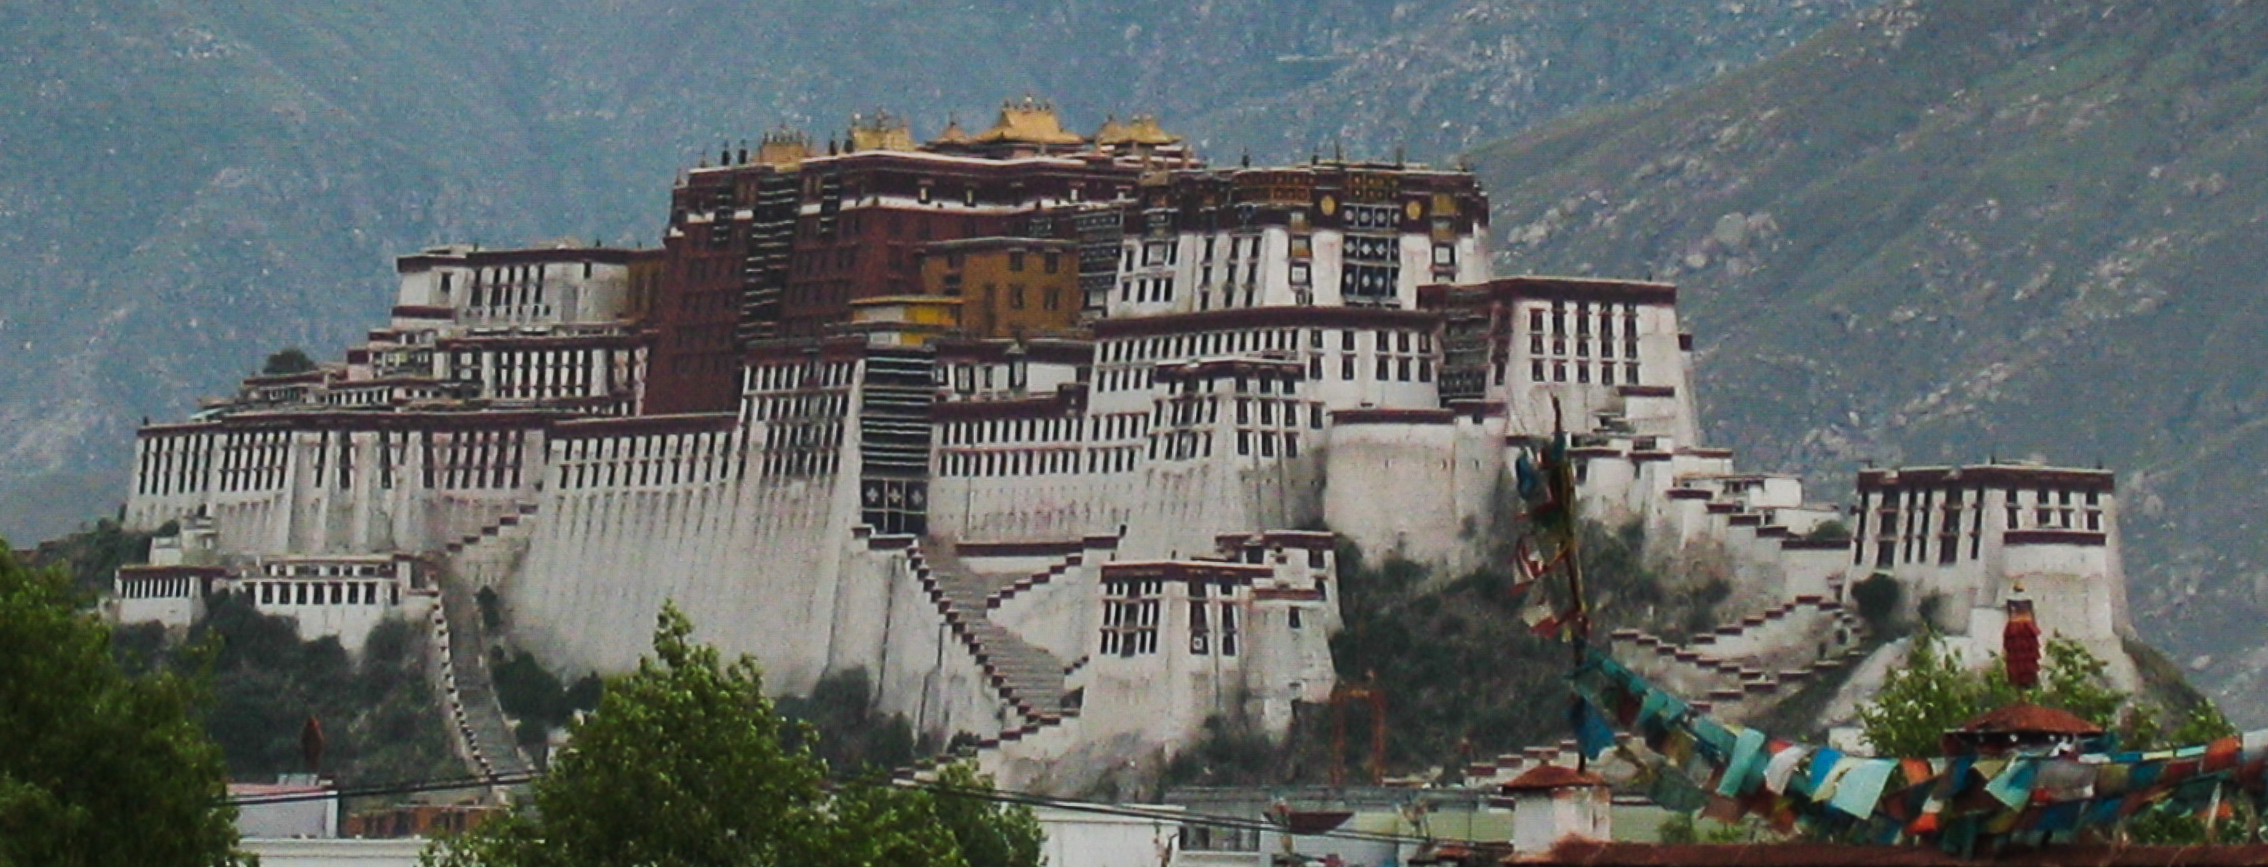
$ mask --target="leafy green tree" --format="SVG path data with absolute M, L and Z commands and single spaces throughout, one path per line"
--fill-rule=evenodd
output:
M 1964 667 L 1956 654 L 1948 652 L 1935 633 L 1925 630 L 1914 636 L 1904 665 L 1892 669 L 1871 703 L 1859 710 L 1862 731 L 1879 754 L 1889 756 L 1926 756 L 1938 754 L 1940 736 L 1976 716 L 2003 705 L 2023 701 L 2064 710 L 2111 731 L 2120 727 L 2119 713 L 2130 697 L 2108 685 L 2103 674 L 2107 665 L 2076 642 L 2059 636 L 2046 644 L 2038 688 L 2026 691 L 2009 684 L 2003 666 L 1990 665 L 1976 671 Z
M 807 697 L 781 697 L 775 709 L 788 719 L 807 724 L 818 735 L 812 749 L 838 778 L 902 766 L 917 757 L 916 739 L 909 721 L 901 714 L 883 715 L 872 711 L 874 688 L 864 667 L 852 667 L 822 677 Z
M 963 867 L 1037 867 L 1036 825 L 1025 811 L 973 809 L 926 790 L 885 785 L 850 786 L 829 792 L 825 764 L 810 753 L 811 732 L 783 721 L 763 692 L 760 671 L 746 656 L 726 665 L 714 649 L 690 642 L 691 624 L 673 605 L 661 612 L 652 654 L 631 674 L 609 680 L 595 712 L 572 724 L 572 742 L 558 754 L 523 809 L 428 851 L 425 863 L 447 867 L 527 867 L 588 864 L 661 865 L 857 865 L 901 863 Z M 995 839 L 1005 841 L 997 850 L 1029 858 L 972 862 L 963 846 L 990 860 L 994 851 L 980 846 Z
M 1857 612 L 1874 634 L 1888 634 L 1895 619 L 1903 592 L 1902 586 L 1890 574 L 1876 573 L 1853 584 L 1850 593 Z
M 1675 811 L 1658 826 L 1657 833 L 1658 841 L 1665 844 L 1690 844 L 1699 842 L 1699 832 L 1692 814 Z
M 937 782 L 942 789 L 960 791 L 964 795 L 942 794 L 932 795 L 936 819 L 955 841 L 968 867 L 1041 867 L 1044 859 L 1042 852 L 1043 834 L 1030 808 L 998 804 L 981 796 L 992 791 L 992 784 L 966 765 L 956 764 L 941 770 Z
M 113 653 L 132 671 L 159 670 L 200 673 L 211 694 L 201 714 L 202 725 L 220 747 L 232 778 L 254 780 L 306 770 L 300 738 L 307 717 L 314 716 L 323 727 L 326 743 L 321 770 L 349 786 L 449 776 L 461 773 L 425 672 L 425 637 L 417 624 L 400 618 L 383 619 L 368 633 L 358 660 L 351 660 L 336 636 L 301 641 L 291 618 L 261 613 L 245 594 L 223 592 L 209 598 L 206 617 L 191 629 L 186 647 L 168 647 L 163 629 L 147 623 L 122 627 L 112 634 Z
M 1815 525 L 1804 535 L 1806 539 L 1821 541 L 1848 541 L 1852 536 L 1851 527 L 1840 520 L 1830 518 Z
M 304 350 L 296 346 L 290 346 L 269 355 L 263 364 L 262 375 L 283 375 L 301 373 L 316 370 L 318 365 Z
M 67 570 L 75 587 L 82 593 L 97 593 L 109 587 L 115 573 L 121 565 L 147 562 L 152 534 L 126 531 L 117 520 L 102 518 L 61 538 L 43 542 L 33 551 L 28 565 L 33 568 L 56 566 Z M 177 526 L 170 524 L 165 529 L 177 530 Z
M 218 865 L 232 863 L 236 836 L 220 751 L 196 724 L 194 714 L 203 694 L 195 679 L 169 672 L 129 678 L 111 654 L 109 629 L 75 607 L 69 579 L 59 570 L 23 569 L 0 541 L 0 686 L 0 849 L 0 865 Z

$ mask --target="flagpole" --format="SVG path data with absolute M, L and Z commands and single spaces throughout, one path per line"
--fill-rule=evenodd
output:
M 1560 506 L 1565 521 L 1561 555 L 1568 583 L 1570 622 L 1564 625 L 1570 633 L 1571 673 L 1579 670 L 1585 661 L 1589 625 L 1579 544 L 1581 527 L 1575 491 L 1575 481 L 1561 403 L 1555 395 L 1552 400 L 1554 423 L 1551 483 L 1554 496 L 1561 499 Z M 1584 700 L 1578 695 L 1571 697 L 1570 717 L 1577 742 L 1577 771 L 1587 771 L 1589 756 L 1583 745 Z

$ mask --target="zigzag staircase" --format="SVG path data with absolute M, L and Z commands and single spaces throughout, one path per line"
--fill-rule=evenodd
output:
M 1746 616 L 1681 644 L 1635 629 L 1619 629 L 1610 634 L 1618 658 L 1626 664 L 1661 672 L 1665 681 L 1687 684 L 1700 694 L 1685 697 L 1697 711 L 1717 710 L 1738 719 L 1769 697 L 1856 663 L 1864 647 L 1865 624 L 1833 596 L 1801 595 L 1769 610 Z M 1810 659 L 1772 665 L 1758 652 L 1725 649 L 1751 632 L 1799 615 L 1819 620 L 1818 628 L 1833 630 L 1839 639 L 1818 642 L 1818 653 L 1802 654 Z M 1830 585 L 1835 596 L 1840 596 L 1840 583 Z
M 917 547 L 910 551 L 918 579 L 956 637 L 970 650 L 1000 696 L 1015 709 L 1027 728 L 1056 724 L 1066 715 L 1061 703 L 1064 695 L 1064 664 L 1048 652 L 1029 643 L 992 621 L 985 612 L 997 589 L 995 580 L 969 571 L 951 554 L 939 554 Z M 1001 738 L 1011 740 L 1019 736 L 1017 727 L 1006 727 Z
M 981 739 L 976 745 L 980 754 L 997 753 L 1002 746 L 1050 734 L 1064 736 L 1064 723 L 1076 720 L 1079 712 L 1075 702 L 1066 703 L 1065 679 L 1082 664 L 1065 665 L 1048 652 L 1023 640 L 987 617 L 988 605 L 997 605 L 1004 589 L 995 578 L 971 572 L 953 554 L 932 552 L 916 542 L 906 552 L 914 576 L 956 640 L 971 654 L 998 696 L 1014 712 L 997 737 Z M 923 776 L 942 764 L 961 757 L 942 755 L 917 761 L 896 773 L 901 777 Z
M 451 540 L 444 545 L 443 552 L 452 567 L 452 572 L 481 586 L 491 586 L 504 578 L 515 552 L 511 549 L 512 543 L 524 540 L 534 517 L 540 510 L 537 502 L 519 502 L 512 505 L 511 509 L 473 532 Z
M 1083 565 L 1084 553 L 1073 553 L 1044 569 L 999 586 L 988 594 L 984 600 L 984 609 L 989 610 L 997 609 L 1018 595 L 1035 587 L 1042 586 Z
M 430 626 L 437 669 L 453 733 L 472 771 L 489 777 L 526 774 L 533 764 L 521 753 L 495 695 L 480 630 L 480 615 L 473 591 L 465 581 L 445 572 L 441 578 L 442 596 L 432 613 Z

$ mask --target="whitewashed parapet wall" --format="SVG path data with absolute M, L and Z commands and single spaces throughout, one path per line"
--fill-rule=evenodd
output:
M 127 524 L 144 529 L 199 515 L 213 517 L 222 551 L 245 554 L 414 552 L 438 549 L 451 538 L 475 531 L 533 498 L 541 475 L 547 414 L 511 411 L 374 413 L 264 410 L 227 415 L 210 421 L 144 427 L 137 436 L 137 476 L 127 506 Z

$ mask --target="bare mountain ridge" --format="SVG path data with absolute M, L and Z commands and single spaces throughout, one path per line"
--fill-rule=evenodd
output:
M 1501 254 L 1514 268 L 1653 277 L 1680 282 L 1697 336 L 1705 413 L 1716 441 L 1741 448 L 1752 462 L 1839 481 L 1861 462 L 1917 464 L 2033 457 L 2072 464 L 2102 463 L 2121 472 L 2132 602 L 2143 636 L 2171 653 L 2243 723 L 2267 723 L 2268 543 L 2255 528 L 2255 502 L 2268 476 L 2268 314 L 2257 301 L 2268 281 L 2256 265 L 2268 236 L 2268 57 L 2268 5 L 2253 3 L 2035 3 L 2010 0 L 1900 0 L 1859 14 L 1769 62 L 1637 105 L 1602 110 L 1478 150 L 1473 160 L 1494 193 Z

